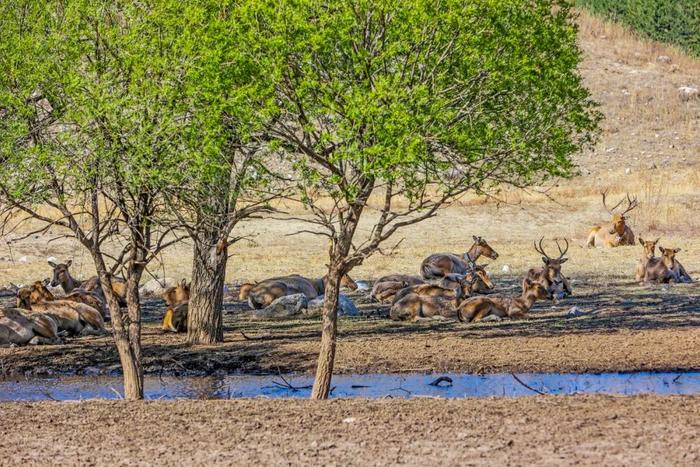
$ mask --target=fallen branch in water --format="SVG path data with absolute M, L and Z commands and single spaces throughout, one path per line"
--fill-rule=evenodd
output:
M 447 383 L 446 387 L 447 386 L 452 386 L 453 382 L 453 380 L 449 377 L 445 376 L 441 376 L 436 379 L 430 383 L 428 384 L 432 386 L 440 387 L 441 383 Z
M 547 395 L 547 394 L 528 385 L 521 380 L 518 376 L 511 372 L 511 376 L 519 383 L 526 388 L 540 395 Z

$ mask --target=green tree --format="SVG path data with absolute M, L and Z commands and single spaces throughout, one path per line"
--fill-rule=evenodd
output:
M 279 114 L 266 129 L 274 145 L 294 167 L 295 182 L 314 232 L 328 238 L 330 245 L 321 344 L 312 398 L 327 398 L 330 387 L 336 344 L 339 278 L 376 252 L 401 228 L 436 215 L 438 209 L 467 191 L 486 192 L 504 185 L 527 186 L 573 173 L 571 156 L 592 140 L 599 117 L 576 69 L 581 59 L 570 2 L 554 0 L 444 0 L 439 2 L 419 0 L 299 0 L 280 2 L 269 0 L 251 4 L 260 42 L 251 53 L 277 58 L 276 96 Z M 373 226 L 367 236 L 357 230 L 362 218 Z M 368 207 L 374 197 L 381 201 Z
M 187 64 L 179 62 L 169 46 L 172 36 L 164 37 L 160 4 L 118 2 L 17 0 L 0 5 L 0 110 L 0 195 L 7 214 L 4 224 L 15 223 L 17 213 L 43 222 L 42 233 L 53 227 L 63 228 L 89 250 L 109 305 L 114 336 L 124 374 L 125 396 L 129 399 L 143 398 L 143 372 L 141 366 L 141 311 L 138 287 L 145 268 L 165 247 L 179 240 L 176 223 L 166 218 L 163 189 L 172 185 L 183 133 L 186 129 L 188 104 L 183 97 L 183 79 Z M 111 273 L 125 264 L 127 284 L 127 310 L 121 310 L 111 290 Z M 113 252 L 114 241 L 125 246 Z

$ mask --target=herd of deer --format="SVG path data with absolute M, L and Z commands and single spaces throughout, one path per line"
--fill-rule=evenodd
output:
M 491 295 L 494 285 L 483 266 L 475 262 L 482 256 L 496 260 L 499 254 L 482 238 L 474 236 L 471 248 L 462 255 L 447 253 L 433 254 L 424 259 L 420 267 L 420 276 L 397 274 L 387 275 L 375 281 L 370 296 L 373 301 L 391 305 L 389 315 L 392 320 L 414 320 L 439 316 L 470 322 L 524 317 L 537 300 L 558 300 L 572 294 L 571 286 L 561 271 L 570 244 L 564 239 L 564 247 L 556 240 L 559 256 L 551 257 L 545 251 L 542 239 L 534 244 L 535 250 L 542 255 L 543 266 L 529 269 L 522 282 L 522 294 L 515 297 Z M 16 308 L 0 308 L 0 345 L 14 344 L 18 345 L 60 342 L 62 337 L 93 333 L 104 333 L 104 321 L 109 318 L 104 296 L 97 276 L 81 282 L 72 277 L 69 271 L 71 261 L 59 264 L 49 261 L 54 273 L 50 281 L 39 281 L 18 290 Z M 323 296 L 326 278 L 311 279 L 298 275 L 289 275 L 241 285 L 238 298 L 247 302 L 252 309 L 264 308 L 280 297 L 302 293 L 310 300 Z M 636 272 L 636 281 L 663 283 L 693 281 L 676 257 L 680 249 L 659 247 L 662 256 L 656 257 L 657 240 L 646 241 L 639 237 L 643 250 Z M 605 192 L 602 203 L 612 215 L 611 223 L 593 226 L 587 241 L 589 247 L 613 247 L 635 244 L 635 237 L 624 216 L 639 204 L 628 195 L 612 208 L 607 208 Z M 186 332 L 189 293 L 189 284 L 184 280 L 161 295 L 167 307 L 162 324 L 163 331 Z M 113 292 L 124 307 L 126 290 L 124 280 L 115 277 L 112 281 Z M 355 290 L 359 286 L 346 274 L 341 281 L 341 287 Z M 65 295 L 57 298 L 46 286 L 62 288 Z M 622 212 L 615 212 L 626 200 L 627 204 Z

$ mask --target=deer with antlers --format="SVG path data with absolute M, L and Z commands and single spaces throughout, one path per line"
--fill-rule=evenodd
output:
M 631 229 L 626 223 L 626 215 L 637 207 L 639 204 L 636 197 L 632 199 L 629 194 L 610 209 L 606 202 L 607 190 L 601 193 L 603 205 L 612 217 L 609 223 L 594 226 L 589 234 L 587 242 L 587 247 L 614 247 L 626 245 L 634 245 L 635 241 L 634 235 Z M 614 212 L 626 201 L 628 203 L 623 212 Z
M 558 239 L 554 239 L 560 254 L 557 258 L 550 257 L 545 251 L 543 245 L 544 236 L 539 240 L 539 244 L 533 242 L 533 246 L 538 253 L 542 255 L 544 266 L 530 269 L 522 283 L 523 290 L 525 290 L 527 281 L 544 283 L 550 290 L 554 290 L 557 292 L 552 297 L 557 300 L 573 294 L 571 287 L 567 279 L 561 272 L 561 265 L 568 260 L 565 256 L 569 248 L 569 244 L 567 240 L 563 238 L 566 247 L 562 249 Z

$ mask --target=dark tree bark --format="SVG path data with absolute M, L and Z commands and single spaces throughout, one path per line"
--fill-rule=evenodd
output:
M 337 316 L 338 300 L 340 285 L 340 280 L 342 273 L 338 267 L 331 267 L 328 274 L 324 293 L 323 316 L 323 323 L 321 341 L 314 384 L 311 396 L 312 399 L 327 399 L 329 395 L 334 367 L 337 331 Z
M 217 235 L 209 234 L 207 239 L 200 242 L 195 242 L 193 259 L 192 276 L 190 287 L 190 298 L 188 312 L 188 332 L 187 341 L 191 344 L 212 344 L 218 342 L 223 342 L 223 327 L 222 323 L 223 305 L 223 294 L 228 253 L 225 241 L 217 241 Z M 198 243 L 202 245 L 212 245 L 207 252 L 202 250 Z

